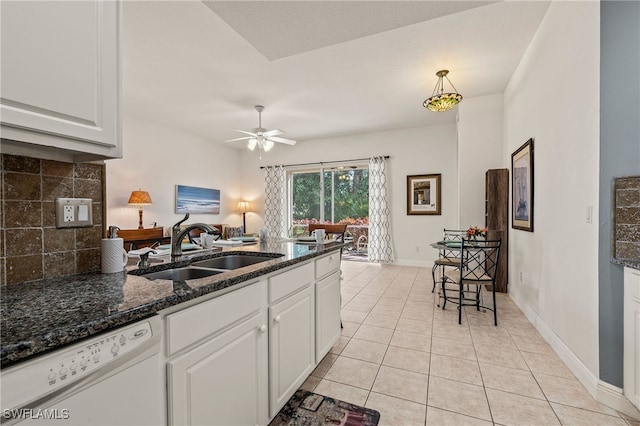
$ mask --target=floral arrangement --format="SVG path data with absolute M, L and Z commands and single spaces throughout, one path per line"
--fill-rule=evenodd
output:
M 488 230 L 486 227 L 482 228 L 476 227 L 478 226 L 474 226 L 467 229 L 466 234 L 467 239 L 475 239 L 478 237 L 486 237 L 487 232 Z

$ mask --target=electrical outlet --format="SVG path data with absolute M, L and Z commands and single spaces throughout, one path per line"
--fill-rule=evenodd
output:
M 523 282 L 523 273 L 521 270 L 519 273 L 519 281 L 522 282 Z
M 87 198 L 58 198 L 55 200 L 56 212 L 56 228 L 63 228 L 88 227 L 93 226 L 92 215 L 92 200 Z
M 63 208 L 63 222 L 67 223 L 68 222 L 72 222 L 75 220 L 74 215 L 74 206 L 72 205 L 64 205 Z
M 416 246 L 416 252 L 418 253 L 420 250 L 420 246 Z

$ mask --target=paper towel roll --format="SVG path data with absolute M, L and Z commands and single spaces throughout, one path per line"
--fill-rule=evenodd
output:
M 122 272 L 128 260 L 126 252 L 123 247 L 123 238 L 107 238 L 102 240 L 102 246 L 101 269 L 102 273 L 111 273 Z

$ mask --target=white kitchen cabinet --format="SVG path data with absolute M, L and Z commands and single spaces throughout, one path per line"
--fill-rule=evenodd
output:
M 178 313 L 180 320 L 174 322 L 172 335 L 177 336 L 183 333 L 192 335 L 189 324 L 198 326 L 193 321 L 189 322 L 191 313 L 197 314 L 198 322 L 219 324 L 223 329 L 214 331 L 212 337 L 201 340 L 185 352 L 169 360 L 167 366 L 169 419 L 171 425 L 235 425 L 266 424 L 268 420 L 268 335 L 266 303 L 266 283 L 261 282 L 225 295 Z M 251 300 L 260 295 L 260 302 L 248 316 L 243 308 L 225 316 L 220 315 L 215 319 L 217 312 L 242 300 Z M 207 311 L 212 314 L 207 322 Z
M 261 281 L 181 310 L 168 311 L 165 317 L 169 424 L 266 424 L 272 419 L 307 378 L 320 360 L 319 354 L 328 351 L 340 334 L 340 284 L 339 253 L 333 253 L 314 260 L 307 261 L 263 277 Z M 316 352 L 316 337 L 318 333 L 321 347 L 320 352 Z M 317 280 L 319 270 L 324 278 Z
M 315 275 L 316 279 L 320 279 L 340 269 L 341 257 L 341 252 L 337 251 L 319 258 L 314 261 L 315 265 Z
M 624 351 L 623 372 L 624 393 L 627 398 L 636 408 L 640 409 L 640 271 L 625 267 L 624 272 Z
M 120 5 L 118 1 L 102 0 L 82 1 L 2 1 L 0 5 L 1 25 L 1 95 L 0 106 L 2 138 L 19 142 L 3 141 L 2 152 L 76 161 L 121 157 L 120 64 L 119 50 L 120 34 Z
M 269 309 L 270 332 L 269 341 L 269 370 L 270 392 L 270 417 L 275 416 L 288 400 L 302 384 L 315 367 L 315 355 L 314 348 L 315 340 L 314 287 L 308 283 L 303 289 L 273 305 Z
M 316 283 L 316 364 L 321 361 L 341 335 L 341 322 L 340 318 L 341 310 L 340 270 L 321 280 Z

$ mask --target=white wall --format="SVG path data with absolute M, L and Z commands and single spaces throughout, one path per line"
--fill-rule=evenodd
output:
M 572 2 L 554 1 L 506 89 L 504 96 L 504 118 L 505 162 L 510 163 L 510 154 L 529 138 L 534 138 L 534 233 L 510 229 L 509 283 L 514 299 L 593 395 L 598 375 L 598 233 L 599 91 L 599 2 Z M 593 223 L 585 223 L 586 205 L 593 205 Z M 518 280 L 521 272 L 524 280 Z
M 132 190 L 142 189 L 150 192 L 154 205 L 144 209 L 144 228 L 151 227 L 151 222 L 157 222 L 159 226 L 169 227 L 184 216 L 175 213 L 175 185 L 179 184 L 217 189 L 221 189 L 221 213 L 216 215 L 212 214 L 192 214 L 187 223 L 201 222 L 210 223 L 227 223 L 233 226 L 238 226 L 242 224 L 241 216 L 235 211 L 242 193 L 239 178 L 242 170 L 239 166 L 240 151 L 155 123 L 149 122 L 126 114 L 123 119 L 123 132 L 124 152 L 123 159 L 106 161 L 107 185 L 107 226 L 115 225 L 123 229 L 134 229 L 138 227 L 138 214 L 136 209 L 127 206 L 127 201 Z
M 264 178 L 259 166 L 356 159 L 379 155 L 389 155 L 389 191 L 391 195 L 391 230 L 395 262 L 406 265 L 430 265 L 437 252 L 428 244 L 441 238 L 443 228 L 457 226 L 457 148 L 455 123 L 441 125 L 371 133 L 345 137 L 300 142 L 294 147 L 277 145 L 271 152 L 264 154 L 261 162 L 256 152 L 243 151 L 242 158 L 243 170 L 247 172 L 243 177 L 246 198 L 253 202 L 257 212 L 247 215 L 247 226 L 250 231 L 262 227 L 264 210 Z M 416 174 L 442 174 L 442 216 L 407 216 L 406 211 L 406 176 Z
M 466 99 L 459 106 L 458 139 L 458 158 L 459 180 L 458 197 L 459 201 L 459 229 L 466 229 L 474 225 L 485 226 L 485 182 L 484 177 L 487 170 L 507 167 L 503 155 L 503 94 L 498 94 Z

